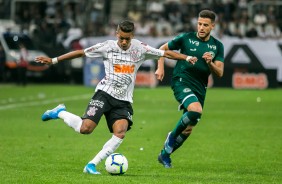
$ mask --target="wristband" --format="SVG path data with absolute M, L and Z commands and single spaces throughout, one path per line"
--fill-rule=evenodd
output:
M 56 57 L 54 58 L 52 58 L 52 64 L 54 64 L 58 63 L 58 58 Z
M 187 56 L 186 59 L 186 61 L 188 61 L 193 57 L 191 56 Z

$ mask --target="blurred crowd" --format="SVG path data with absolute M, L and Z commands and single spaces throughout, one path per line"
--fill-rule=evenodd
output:
M 173 36 L 181 32 L 192 31 L 196 29 L 198 12 L 202 9 L 207 8 L 217 12 L 217 24 L 213 34 L 218 37 L 226 36 L 258 38 L 269 38 L 276 39 L 281 38 L 281 23 L 278 18 L 282 14 L 280 11 L 282 5 L 278 6 L 273 1 L 253 0 L 138 0 L 134 1 L 130 0 L 123 0 L 121 5 L 124 9 L 121 18 L 129 19 L 134 21 L 136 25 L 136 35 L 157 37 L 168 36 Z M 14 18 L 17 24 L 21 25 L 21 30 L 29 34 L 37 42 L 44 42 L 45 46 L 52 47 L 58 44 L 68 47 L 71 41 L 81 37 L 113 35 L 115 34 L 116 25 L 118 22 L 115 16 L 111 14 L 112 10 L 119 7 L 113 7 L 113 0 L 95 0 L 69 1 L 49 0 L 43 3 L 23 3 L 19 9 L 16 9 L 16 13 Z M 1 6 L 0 15 L 3 14 Z

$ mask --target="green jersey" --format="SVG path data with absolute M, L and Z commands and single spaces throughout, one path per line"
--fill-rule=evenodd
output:
M 173 72 L 172 85 L 176 82 L 180 80 L 184 82 L 186 86 L 192 90 L 196 94 L 203 95 L 205 96 L 207 84 L 208 82 L 208 78 L 211 72 L 206 62 L 202 57 L 205 52 L 210 52 L 213 57 L 213 62 L 216 60 L 224 62 L 224 48 L 222 43 L 211 35 L 209 41 L 203 41 L 198 38 L 196 32 L 191 32 L 189 33 L 184 33 L 177 36 L 172 40 L 168 42 L 168 46 L 170 50 L 177 50 L 186 55 L 198 57 L 198 61 L 193 65 L 186 61 L 181 60 L 177 61 L 176 65 Z

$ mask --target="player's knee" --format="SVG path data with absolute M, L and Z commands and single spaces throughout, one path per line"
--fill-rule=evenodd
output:
M 80 133 L 83 134 L 91 134 L 95 128 L 96 126 L 96 124 L 92 122 L 83 121 L 83 122 L 80 129 Z
M 191 122 L 190 125 L 195 126 L 199 121 L 201 117 L 201 113 L 199 112 L 193 111 L 189 111 L 187 114 L 188 117 Z
M 203 108 L 202 110 L 202 106 L 199 102 L 195 102 L 191 104 L 190 104 L 187 109 L 189 113 L 190 112 L 197 112 L 201 114 L 202 114 Z
M 124 138 L 128 128 L 128 120 L 124 119 L 119 119 L 121 120 L 118 120 L 114 123 L 112 128 L 113 130 L 113 134 L 121 139 L 123 139 Z

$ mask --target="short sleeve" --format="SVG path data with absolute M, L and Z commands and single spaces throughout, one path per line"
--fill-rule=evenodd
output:
M 144 45 L 145 53 L 145 59 L 157 59 L 163 56 L 164 56 L 164 52 L 166 51 L 163 50 L 154 48 L 148 45 Z
M 178 50 L 180 49 L 182 45 L 183 37 L 185 33 L 181 33 L 183 34 L 180 34 L 175 37 L 170 41 L 168 43 L 168 48 L 171 50 Z
M 216 55 L 214 60 L 215 60 L 219 61 L 224 62 L 224 47 L 222 43 L 220 42 L 219 41 L 218 47 L 218 51 L 217 55 Z
M 108 42 L 104 42 L 102 43 L 98 43 L 92 46 L 85 49 L 84 50 L 86 56 L 89 57 L 102 57 L 104 52 L 106 52 L 106 50 L 108 47 Z

